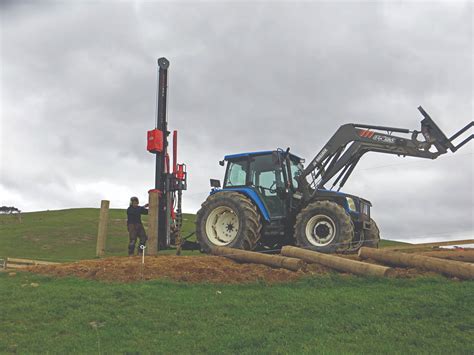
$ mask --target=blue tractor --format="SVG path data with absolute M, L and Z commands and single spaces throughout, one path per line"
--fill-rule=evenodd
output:
M 474 125 L 473 121 L 448 139 L 420 105 L 419 110 L 424 117 L 421 123 L 421 131 L 390 127 L 349 124 L 342 125 L 305 169 L 303 159 L 291 153 L 289 149 L 244 153 L 225 156 L 220 165 L 227 163 L 222 189 L 219 180 L 211 179 L 212 192 L 198 211 L 196 221 L 196 235 L 202 251 L 209 253 L 214 246 L 225 246 L 249 250 L 261 249 L 276 250 L 288 244 L 326 253 L 357 251 L 361 246 L 378 247 L 380 236 L 379 230 L 371 215 L 371 204 L 368 200 L 340 191 L 353 171 L 363 154 L 370 151 L 382 153 L 434 159 L 450 150 L 454 152 L 473 138 L 474 133 L 455 146 L 452 142 Z M 412 136 L 406 137 L 394 136 L 395 132 Z M 420 133 L 423 138 L 418 140 Z

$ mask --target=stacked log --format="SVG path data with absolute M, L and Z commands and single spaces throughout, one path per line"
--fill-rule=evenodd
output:
M 339 271 L 346 272 L 358 275 L 383 277 L 390 276 L 395 276 L 395 271 L 391 268 L 348 259 L 333 255 L 326 254 L 318 252 L 290 246 L 286 246 L 281 249 L 281 254 L 285 256 L 299 258 L 309 263 L 317 263 L 322 265 Z
M 457 245 L 474 244 L 474 239 L 468 239 L 464 240 L 460 240 L 440 242 L 426 243 L 413 244 L 403 245 L 399 245 L 397 246 L 384 248 L 384 250 L 393 250 L 391 251 L 400 250 L 423 250 L 440 247 L 441 246 L 452 246 Z
M 380 262 L 396 266 L 413 267 L 436 272 L 449 276 L 464 279 L 474 279 L 474 264 L 457 261 L 440 259 L 432 257 L 405 253 L 380 249 L 368 248 L 364 247 L 359 250 L 359 257 L 363 259 L 369 258 Z
M 430 251 L 419 253 L 421 255 L 445 259 L 460 261 L 465 262 L 474 263 L 474 250 L 459 250 L 453 249 L 455 250 L 442 250 Z
M 56 265 L 60 263 L 55 262 L 51 262 L 35 260 L 19 258 L 6 258 L 3 267 L 7 269 L 17 269 L 26 268 L 30 266 L 39 265 Z
M 268 266 L 287 269 L 293 271 L 306 270 L 306 264 L 303 260 L 275 255 L 270 255 L 226 247 L 215 247 L 210 250 L 213 255 L 223 256 L 231 259 L 237 261 L 244 262 L 267 265 Z

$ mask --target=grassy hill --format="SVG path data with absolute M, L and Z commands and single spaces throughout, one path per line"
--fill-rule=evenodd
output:
M 99 209 L 89 208 L 73 209 L 26 213 L 22 214 L 21 224 L 16 215 L 0 215 L 0 257 L 18 257 L 56 261 L 73 261 L 81 259 L 90 259 L 95 257 L 96 242 L 99 213 Z M 109 214 L 109 224 L 106 255 L 125 255 L 128 241 L 128 233 L 126 227 L 126 211 L 121 209 L 110 209 Z M 191 233 L 194 229 L 195 214 L 185 214 L 183 218 L 183 236 Z M 392 241 L 382 241 L 381 246 L 391 246 L 401 243 Z M 147 216 L 142 217 L 145 227 L 147 224 Z
M 54 278 L 23 272 L 12 273 L 0 272 L 0 299 L 8 301 L 0 302 L 0 353 L 177 353 L 181 354 L 220 353 L 258 354 L 317 353 L 436 353 L 473 354 L 474 327 L 472 307 L 473 282 L 461 282 L 439 277 L 410 279 L 370 278 L 334 274 L 305 278 L 293 283 L 267 285 L 262 283 L 239 285 L 173 283 L 159 280 L 130 283 L 110 283 L 74 278 Z M 20 224 L 14 216 L 0 216 L 0 255 L 62 261 L 94 258 L 99 210 L 95 209 L 74 209 L 70 210 L 25 213 Z M 127 241 L 124 210 L 111 210 L 107 254 L 125 256 Z M 185 233 L 193 230 L 194 215 L 185 215 Z
M 99 217 L 99 209 L 91 208 L 74 209 L 22 213 L 21 224 L 16 215 L 0 215 L 0 257 L 7 256 L 56 261 L 71 261 L 95 258 L 96 242 Z M 109 209 L 109 222 L 106 255 L 127 255 L 128 234 L 126 224 L 126 211 L 121 209 Z M 183 236 L 194 230 L 194 215 L 186 213 L 183 217 Z M 142 216 L 142 220 L 146 227 L 148 216 Z

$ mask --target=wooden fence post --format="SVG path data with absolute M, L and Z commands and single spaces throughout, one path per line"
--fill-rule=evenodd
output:
M 98 231 L 96 251 L 96 256 L 101 257 L 105 255 L 105 249 L 108 226 L 109 206 L 110 201 L 106 200 L 101 200 L 101 207 L 100 211 Z
M 152 256 L 157 255 L 158 247 L 158 225 L 159 195 L 158 191 L 151 190 L 149 193 L 149 199 L 148 222 L 148 241 L 147 254 Z

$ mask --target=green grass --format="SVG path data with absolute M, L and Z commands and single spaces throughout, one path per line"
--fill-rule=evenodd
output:
M 382 239 L 379 244 L 379 247 L 392 247 L 406 245 L 411 245 L 411 243 L 402 242 L 390 240 L 386 240 Z
M 99 209 L 90 208 L 76 209 L 22 213 L 21 224 L 15 215 L 0 215 L 0 257 L 18 257 L 56 261 L 71 261 L 95 258 L 97 232 L 99 217 Z M 106 255 L 127 255 L 128 235 L 126 224 L 126 211 L 119 209 L 110 209 L 109 214 L 108 234 L 106 246 Z M 194 230 L 194 214 L 183 214 L 183 236 Z M 147 225 L 147 216 L 142 216 L 142 220 L 145 226 Z
M 99 209 L 90 208 L 76 209 L 22 213 L 21 224 L 15 215 L 0 215 L 0 257 L 16 257 L 55 261 L 73 261 L 83 259 L 90 259 L 95 257 L 96 243 L 99 213 Z M 128 237 L 126 226 L 126 210 L 112 209 L 109 212 L 109 225 L 106 249 L 106 255 L 126 255 L 127 251 Z M 183 217 L 183 235 L 185 236 L 194 231 L 194 225 L 195 215 L 186 213 Z M 390 246 L 399 245 L 404 243 L 383 240 L 380 246 Z M 145 227 L 147 224 L 147 215 L 142 217 Z M 173 253 L 173 251 L 168 251 L 164 253 Z M 185 254 L 192 254 L 192 252 L 185 252 Z M 193 255 L 200 255 L 197 251 Z
M 286 284 L 216 285 L 175 283 L 160 281 L 151 281 L 126 284 L 110 283 L 72 278 L 55 278 L 19 272 L 12 276 L 0 271 L 0 353 L 240 353 L 244 354 L 267 353 L 457 353 L 473 354 L 474 350 L 474 312 L 472 308 L 474 282 L 458 282 L 443 278 L 393 279 L 374 279 L 333 274 L 309 278 Z M 5 256 L 62 261 L 94 258 L 99 210 L 95 209 L 74 209 L 23 214 L 21 224 L 12 216 L 0 216 L 0 256 Z M 125 255 L 128 237 L 126 231 L 124 210 L 111 210 L 107 248 L 107 255 Z M 184 235 L 194 230 L 194 215 L 185 215 Z M 397 242 L 385 241 L 384 246 L 397 246 Z
M 474 319 L 472 305 L 474 294 L 474 283 L 453 281 L 442 278 L 400 279 L 379 279 L 344 277 L 336 275 L 307 279 L 290 284 L 268 285 L 193 285 L 154 281 L 130 284 L 106 283 L 71 278 L 57 279 L 24 273 L 12 277 L 0 272 L 0 352 L 39 353 L 100 353 L 117 353 L 240 353 L 244 354 L 267 353 L 456 353 L 472 354 L 474 350 Z M 31 282 L 38 283 L 39 287 L 30 287 Z

